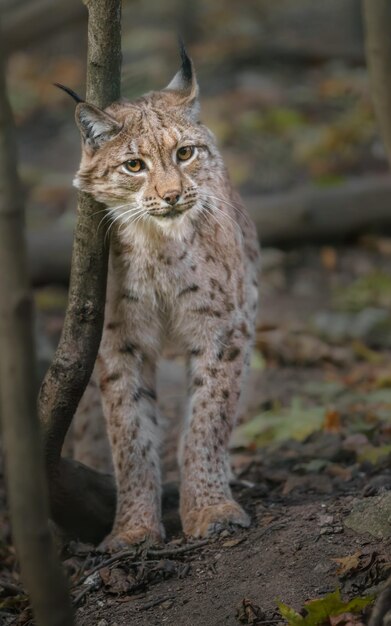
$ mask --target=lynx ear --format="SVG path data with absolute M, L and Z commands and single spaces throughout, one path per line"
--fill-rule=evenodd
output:
M 81 132 L 83 142 L 88 146 L 94 150 L 115 137 L 123 127 L 114 118 L 94 105 L 82 102 L 76 106 L 75 116 L 76 122 Z
M 198 102 L 199 89 L 195 74 L 194 68 L 192 60 L 188 56 L 183 42 L 180 38 L 179 43 L 181 62 L 181 67 L 170 83 L 166 86 L 165 91 L 177 92 L 180 104 L 188 108 L 188 112 L 191 117 L 198 120 L 199 112 L 199 100 Z

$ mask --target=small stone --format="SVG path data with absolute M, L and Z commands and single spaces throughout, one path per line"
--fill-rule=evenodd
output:
M 343 526 L 337 525 L 333 527 L 333 532 L 334 534 L 338 534 L 343 533 L 344 529 Z
M 171 608 L 173 605 L 173 600 L 169 599 L 161 603 L 161 607 L 166 610 Z
M 328 573 L 332 570 L 334 566 L 330 563 L 326 561 L 321 561 L 314 567 L 313 571 L 318 574 L 323 574 L 323 575 Z
M 99 587 L 101 583 L 101 580 L 99 572 L 94 572 L 94 573 L 87 577 L 84 582 L 83 584 L 87 586 L 92 588 Z
M 391 511 L 391 492 L 387 492 L 381 495 L 372 497 L 368 497 L 363 500 L 358 500 L 353 504 L 351 512 L 344 521 L 344 525 L 358 533 L 368 533 L 380 539 L 386 539 L 391 537 L 391 525 L 390 521 Z
M 326 514 L 322 514 L 320 515 L 319 516 L 319 522 L 321 526 L 331 525 L 333 523 L 334 519 L 333 515 Z

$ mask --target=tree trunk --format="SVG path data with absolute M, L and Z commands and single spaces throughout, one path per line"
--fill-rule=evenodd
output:
M 108 256 L 108 245 L 105 241 L 106 229 L 103 225 L 99 228 L 102 206 L 86 194 L 80 193 L 79 198 L 78 217 L 74 241 L 68 306 L 61 338 L 52 364 L 45 378 L 39 397 L 39 409 L 44 435 L 44 445 L 52 515 L 54 520 L 67 531 L 85 540 L 97 541 L 109 532 L 114 517 L 115 503 L 115 492 L 113 479 L 74 462 L 61 458 L 61 451 L 64 439 L 80 400 L 92 373 L 100 342 L 103 326 Z M 88 10 L 88 32 L 87 101 L 103 108 L 120 98 L 121 41 L 121 0 L 83 0 Z
M 32 328 L 32 299 L 28 281 L 26 249 L 24 227 L 24 211 L 21 200 L 23 196 L 17 171 L 16 149 L 14 123 L 6 92 L 3 55 L 0 50 L 0 298 L 0 389 L 2 426 L 8 491 L 13 536 L 21 568 L 22 577 L 30 595 L 34 615 L 39 626 L 70 626 L 74 623 L 65 578 L 56 555 L 48 525 L 48 502 L 38 418 L 36 408 L 35 365 Z
M 363 0 L 366 52 L 367 63 L 370 75 L 371 91 L 380 129 L 386 148 L 390 165 L 391 163 L 391 4 L 389 0 Z M 385 588 L 376 601 L 370 620 L 370 626 L 382 626 L 390 623 L 391 615 L 391 577 L 387 582 Z
M 369 626 L 389 626 L 391 619 L 391 577 L 386 582 L 384 588 L 380 594 L 377 599 L 374 607 L 371 614 L 369 622 Z
M 391 3 L 387 0 L 363 0 L 366 54 L 371 84 L 371 92 L 382 136 L 387 149 L 388 157 L 391 163 L 391 51 Z

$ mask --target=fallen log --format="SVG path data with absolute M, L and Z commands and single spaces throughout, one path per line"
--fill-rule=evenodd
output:
M 309 185 L 291 192 L 255 198 L 246 198 L 245 202 L 256 225 L 261 241 L 265 245 L 282 245 L 309 242 L 313 243 L 328 241 L 334 242 L 368 231 L 387 228 L 391 233 L 391 178 L 387 176 L 373 176 L 362 179 L 352 179 L 338 186 L 326 188 Z
M 289 192 L 264 196 L 245 197 L 245 202 L 256 224 L 262 244 L 281 246 L 300 243 L 336 242 L 358 234 L 374 230 L 391 231 L 391 177 L 383 175 L 350 180 L 338 186 L 327 188 L 318 187 L 311 185 Z M 40 232 L 30 232 L 28 236 L 29 269 L 32 282 L 36 286 L 53 283 L 68 285 L 73 237 L 72 230 L 55 224 Z

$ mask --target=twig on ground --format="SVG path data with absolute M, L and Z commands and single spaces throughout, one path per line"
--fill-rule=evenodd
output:
M 74 584 L 73 589 L 74 589 L 85 583 L 86 580 L 95 573 L 117 562 L 118 562 L 124 558 L 124 554 L 120 558 L 116 557 L 113 557 L 104 561 L 97 565 L 93 568 L 84 576 Z M 134 566 L 143 565 L 147 563 L 152 563 L 159 562 L 156 560 L 144 560 L 142 561 L 133 561 L 129 564 Z
M 197 542 L 197 543 L 185 545 L 178 548 L 174 548 L 172 549 L 168 548 L 158 549 L 149 549 L 145 552 L 147 556 L 158 556 L 163 557 L 172 556 L 174 557 L 180 554 L 192 551 L 199 548 L 211 543 L 211 539 L 205 539 Z
M 168 600 L 173 600 L 175 596 L 169 595 L 161 597 L 160 597 L 154 600 L 152 600 L 138 607 L 138 611 L 148 610 L 149 609 L 159 605 Z
M 158 557 L 162 558 L 167 557 L 174 557 L 195 550 L 208 544 L 211 540 L 205 539 L 194 544 L 190 544 L 176 548 L 149 549 L 144 552 L 144 557 Z M 83 576 L 74 584 L 73 588 L 77 587 L 85 582 L 90 576 L 104 568 L 129 557 L 136 556 L 137 552 L 137 548 L 133 548 L 114 555 L 102 561 L 91 569 L 90 571 Z M 148 560 L 146 558 L 141 561 L 132 562 L 131 565 L 141 565 L 147 563 L 155 562 L 155 560 Z
M 73 605 L 76 607 L 88 592 L 92 590 L 91 589 L 90 587 L 85 587 L 84 589 L 80 591 L 80 592 L 73 601 Z

